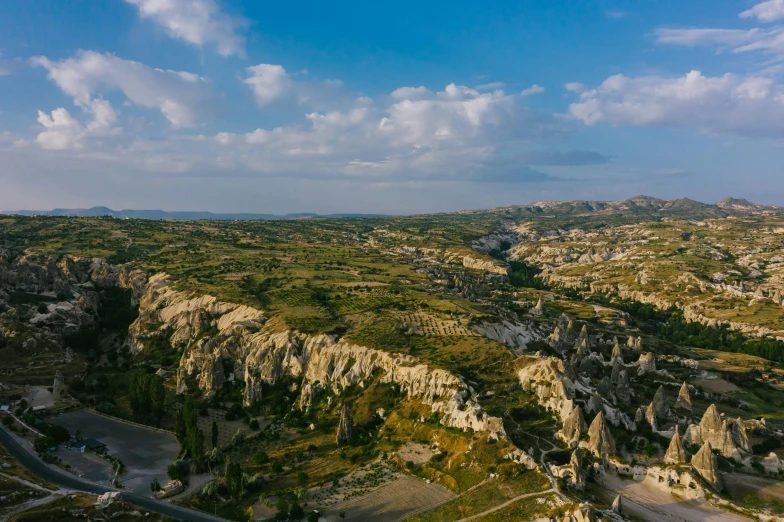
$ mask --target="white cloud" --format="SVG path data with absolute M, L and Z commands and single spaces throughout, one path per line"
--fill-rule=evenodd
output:
M 585 89 L 583 84 L 578 82 L 568 82 L 570 83 L 566 83 L 564 87 L 568 91 L 578 93 L 582 92 Z
M 352 100 L 343 90 L 343 83 L 339 80 L 326 80 L 321 82 L 309 80 L 294 80 L 296 76 L 305 75 L 295 73 L 292 77 L 283 66 L 272 64 L 259 64 L 246 68 L 247 76 L 243 81 L 253 92 L 257 105 L 262 108 L 274 102 L 294 104 L 319 109 L 333 108 Z
M 73 58 L 53 62 L 45 57 L 35 57 L 32 63 L 48 69 L 48 78 L 55 82 L 62 91 L 73 98 L 76 105 L 82 107 L 89 106 L 98 92 L 120 90 L 135 105 L 148 108 L 157 108 L 173 127 L 193 127 L 210 113 L 212 106 L 212 89 L 208 81 L 192 73 L 155 69 L 134 61 L 124 60 L 110 54 L 101 54 L 91 51 L 81 51 Z
M 536 84 L 533 84 L 533 85 L 521 91 L 521 96 L 529 96 L 542 93 L 545 92 L 545 88 L 540 86 Z
M 422 86 L 418 87 L 403 87 L 395 89 L 390 95 L 392 98 L 399 99 L 418 99 L 430 95 L 431 93 L 426 87 Z
M 126 2 L 136 6 L 140 17 L 150 19 L 165 29 L 169 36 L 200 47 L 208 43 L 214 43 L 219 54 L 223 56 L 237 55 L 241 57 L 245 56 L 245 39 L 239 33 L 247 27 L 247 21 L 241 18 L 230 16 L 222 12 L 216 0 L 125 0 Z
M 109 101 L 99 99 L 91 100 L 84 108 L 85 113 L 91 114 L 92 119 L 84 126 L 64 108 L 58 108 L 52 111 L 51 115 L 39 110 L 37 120 L 45 129 L 35 137 L 37 142 L 42 148 L 55 150 L 76 149 L 82 147 L 84 138 L 117 135 L 121 130 L 115 127 L 117 116 Z
M 502 89 L 506 87 L 506 83 L 502 82 L 491 82 L 489 83 L 483 84 L 476 86 L 476 91 L 484 91 Z
M 758 51 L 770 54 L 784 54 L 784 27 L 778 26 L 768 29 L 755 28 L 748 30 L 704 28 L 678 29 L 657 29 L 656 34 L 658 43 L 689 46 L 708 45 L 714 45 L 727 48 L 736 53 Z
M 743 77 L 731 74 L 714 77 L 704 76 L 698 71 L 692 71 L 686 75 L 674 78 L 657 76 L 634 78 L 618 75 L 609 77 L 595 90 L 584 94 L 579 103 L 570 104 L 570 114 L 588 125 L 604 122 L 617 125 L 689 127 L 717 133 L 762 134 L 781 135 L 784 131 L 784 88 L 769 78 L 756 76 Z
M 544 174 L 533 175 L 518 165 L 488 166 L 496 156 L 505 154 L 507 147 L 512 149 L 557 138 L 562 131 L 561 125 L 551 117 L 533 112 L 519 105 L 519 97 L 506 94 L 500 90 L 484 93 L 467 87 L 450 84 L 442 91 L 434 93 L 424 88 L 403 87 L 392 92 L 390 105 L 384 106 L 381 100 L 357 99 L 350 107 L 306 114 L 306 123 L 257 130 L 244 134 L 219 133 L 214 140 L 221 148 L 217 155 L 227 162 L 255 172 L 282 175 L 324 177 L 350 177 L 354 179 L 388 179 L 467 180 L 542 181 L 550 179 Z
M 251 88 L 254 94 L 257 104 L 262 107 L 283 96 L 291 89 L 292 82 L 282 65 L 262 64 L 246 68 L 249 76 L 243 82 Z
M 763 22 L 772 22 L 784 19 L 784 0 L 769 0 L 758 4 L 747 10 L 740 13 L 740 17 L 745 19 L 752 18 L 756 18 Z

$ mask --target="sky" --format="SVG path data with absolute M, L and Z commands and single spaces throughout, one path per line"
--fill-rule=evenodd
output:
M 643 194 L 665 198 L 688 197 L 706 202 L 740 196 L 759 203 L 784 204 L 784 0 L 634 0 L 417 1 L 263 2 L 248 0 L 29 0 L 0 3 L 0 210 L 94 207 L 272 213 L 425 213 L 524 204 L 540 200 L 613 200 Z

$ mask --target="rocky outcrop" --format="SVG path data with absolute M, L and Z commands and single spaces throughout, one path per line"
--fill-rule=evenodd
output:
M 543 309 L 542 300 L 540 296 L 537 303 L 533 308 L 529 310 L 529 314 L 535 316 L 542 316 L 544 313 Z
M 504 320 L 500 322 L 493 322 L 485 321 L 474 326 L 474 330 L 478 333 L 492 339 L 507 345 L 515 354 L 521 354 L 526 348 L 528 343 L 545 338 L 545 335 L 535 324 L 512 322 Z
M 676 412 L 683 414 L 690 414 L 692 410 L 691 400 L 689 391 L 688 386 L 685 381 L 683 382 L 676 400 L 675 407 Z
M 667 398 L 665 389 L 663 385 L 660 385 L 655 394 L 652 403 L 653 409 L 657 422 L 662 423 L 667 420 L 669 412 L 669 404 Z
M 353 419 L 350 408 L 347 404 L 343 404 L 341 411 L 339 424 L 337 432 L 336 440 L 339 445 L 348 443 L 351 439 L 353 432 Z
M 624 514 L 622 499 L 621 495 L 617 495 L 612 504 L 611 507 L 612 512 L 619 516 L 623 516 Z
M 688 462 L 688 455 L 684 448 L 679 433 L 676 431 L 672 438 L 664 458 L 665 463 L 672 464 L 680 464 Z
M 581 490 L 585 489 L 586 481 L 586 476 L 583 467 L 583 460 L 582 455 L 579 449 L 575 449 L 572 453 L 569 464 L 571 480 L 570 481 L 570 485 L 575 488 Z
M 574 384 L 566 375 L 563 361 L 554 357 L 547 357 L 543 358 L 532 358 L 532 363 L 524 367 L 517 373 L 523 389 L 533 391 L 536 395 L 540 404 L 545 408 L 556 413 L 561 421 L 566 420 L 574 408 Z
M 65 382 L 62 374 L 58 369 L 55 374 L 52 391 L 53 402 L 59 402 L 66 392 Z
M 714 489 L 718 491 L 722 491 L 722 482 L 719 474 L 717 461 L 716 457 L 713 453 L 711 443 L 706 441 L 692 459 L 691 464 L 695 471 Z
M 578 445 L 583 435 L 587 433 L 588 426 L 585 420 L 580 406 L 576 406 L 569 415 L 563 422 L 562 430 L 559 433 L 560 437 L 566 442 L 569 447 L 574 447 Z
M 640 354 L 638 362 L 639 372 L 640 375 L 650 372 L 655 372 L 656 368 L 655 357 L 653 353 L 648 352 Z
M 344 342 L 336 342 L 328 335 L 304 335 L 294 331 L 274 332 L 261 328 L 265 319 L 261 311 L 245 306 L 222 302 L 211 296 L 201 296 L 175 290 L 165 273 L 151 277 L 140 303 L 140 316 L 129 330 L 129 344 L 137 350 L 143 350 L 148 335 L 168 335 L 183 352 L 177 375 L 179 394 L 197 389 L 207 394 L 220 388 L 225 380 L 231 378 L 245 380 L 246 386 L 245 405 L 259 399 L 262 383 L 272 384 L 285 377 L 301 380 L 300 407 L 307 408 L 317 385 L 338 394 L 349 386 L 364 386 L 377 377 L 383 382 L 395 384 L 404 395 L 419 400 L 440 415 L 441 424 L 467 431 L 484 432 L 493 439 L 505 436 L 502 419 L 488 415 L 476 401 L 475 394 L 461 378 L 445 370 L 428 367 L 411 356 L 390 353 Z
M 588 449 L 596 456 L 602 459 L 605 459 L 616 451 L 614 439 L 604 418 L 603 412 L 600 412 L 594 419 L 591 424 L 588 431 L 589 438 L 588 445 Z
M 744 453 L 750 451 L 750 446 L 742 420 L 723 420 L 719 414 L 715 404 L 711 404 L 704 414 L 699 426 L 690 425 L 686 433 L 687 442 L 694 444 L 701 444 L 708 442 L 723 455 L 741 461 L 742 457 L 741 449 Z

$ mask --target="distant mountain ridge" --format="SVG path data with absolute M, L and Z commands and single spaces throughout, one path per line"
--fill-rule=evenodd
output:
M 215 213 L 207 211 L 174 211 L 152 210 L 139 210 L 133 209 L 113 210 L 103 205 L 85 209 L 54 209 L 49 211 L 29 210 L 7 211 L 0 211 L 4 215 L 77 217 L 110 217 L 124 219 L 171 220 L 283 220 L 317 218 L 379 217 L 382 214 L 359 214 L 349 213 L 324 215 L 313 213 L 297 213 L 281 215 L 272 214 L 240 213 Z
M 585 200 L 563 201 L 539 201 L 525 205 L 518 205 L 489 209 L 490 213 L 515 209 L 534 209 L 572 214 L 597 213 L 615 214 L 620 213 L 644 213 L 661 212 L 671 214 L 684 214 L 695 213 L 695 216 L 718 217 L 737 213 L 776 212 L 784 210 L 782 207 L 757 204 L 744 199 L 726 198 L 715 204 L 708 204 L 685 198 L 666 200 L 643 195 L 616 201 L 591 201 Z M 342 213 L 336 214 L 296 213 L 282 215 L 255 213 L 215 213 L 207 211 L 175 211 L 127 209 L 116 211 L 104 206 L 98 206 L 86 209 L 55 209 L 48 211 L 29 210 L 9 211 L 0 211 L 0 215 L 83 217 L 109 217 L 125 219 L 172 220 L 283 220 L 323 218 L 391 217 L 383 214 Z M 484 211 L 460 211 L 465 214 Z

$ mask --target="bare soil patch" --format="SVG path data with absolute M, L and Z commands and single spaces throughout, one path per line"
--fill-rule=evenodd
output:
M 414 442 L 407 442 L 398 449 L 397 454 L 400 458 L 407 462 L 411 461 L 416 467 L 429 461 L 434 454 L 434 452 L 428 447 L 422 444 Z
M 327 522 L 351 521 L 396 522 L 418 513 L 434 507 L 450 500 L 457 495 L 442 487 L 411 476 L 404 475 L 364 496 L 333 506 L 325 517 Z M 338 517 L 341 512 L 346 514 L 345 520 Z

